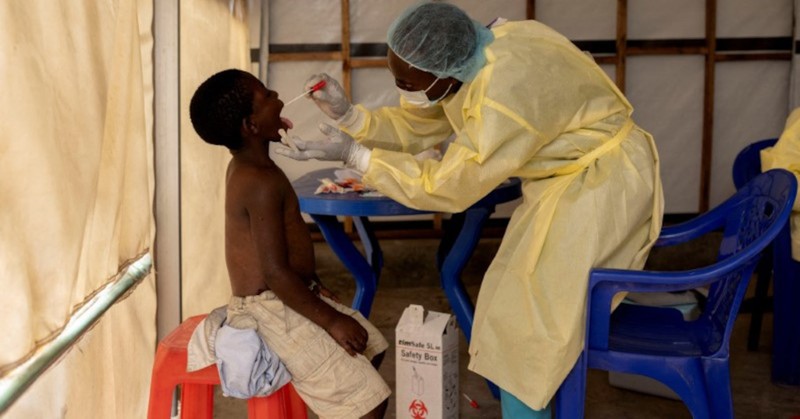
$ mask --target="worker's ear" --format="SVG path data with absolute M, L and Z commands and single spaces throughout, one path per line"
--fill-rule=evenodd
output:
M 462 83 L 461 81 L 453 77 L 448 77 L 446 80 L 447 84 L 452 86 L 450 93 L 455 93 L 461 85 Z

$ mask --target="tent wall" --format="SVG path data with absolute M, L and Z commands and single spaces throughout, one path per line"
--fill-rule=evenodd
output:
M 36 0 L 0 2 L 0 85 L 4 86 L 0 103 L 0 201 L 0 271 L 3 281 L 0 306 L 7 323 L 0 345 L 0 378 L 15 373 L 15 369 L 54 339 L 82 305 L 108 283 L 117 281 L 127 262 L 151 250 L 154 233 L 153 213 L 152 84 L 152 1 L 55 2 Z M 124 299 L 115 304 L 54 367 L 44 373 L 2 417 L 11 418 L 144 417 L 155 336 L 155 298 L 154 279 L 152 274 Z

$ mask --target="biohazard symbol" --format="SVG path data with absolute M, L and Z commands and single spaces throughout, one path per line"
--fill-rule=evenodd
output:
M 409 406 L 409 412 L 413 419 L 426 419 L 428 412 L 428 410 L 423 401 L 414 399 Z

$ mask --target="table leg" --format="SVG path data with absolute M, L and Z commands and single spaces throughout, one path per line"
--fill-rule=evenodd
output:
M 440 270 L 441 284 L 468 343 L 470 341 L 474 312 L 474 306 L 461 281 L 461 274 L 475 248 L 480 237 L 480 233 L 483 225 L 493 211 L 495 207 L 480 207 L 468 209 L 465 213 L 456 215 L 455 223 L 448 225 L 443 239 L 440 245 L 439 260 L 438 264 Z
M 452 249 L 458 236 L 458 233 L 464 224 L 466 213 L 464 212 L 452 214 L 445 227 L 443 236 L 438 247 L 436 257 L 437 269 L 440 273 L 445 260 Z
M 493 206 L 471 208 L 461 214 L 454 214 L 446 229 L 437 254 L 437 266 L 440 272 L 441 283 L 452 309 L 468 343 L 471 339 L 471 331 L 474 315 L 474 306 L 461 281 L 461 273 L 472 254 L 480 238 L 480 233 L 485 222 L 494 210 Z M 496 399 L 500 398 L 499 389 L 495 384 L 487 379 L 487 384 L 491 392 Z
M 364 250 L 365 258 L 371 266 L 376 278 L 376 282 L 380 278 L 380 274 L 383 264 L 382 252 L 378 241 L 374 234 L 374 230 L 367 217 L 353 217 L 353 221 L 362 243 Z
M 335 216 L 323 215 L 311 215 L 312 219 L 316 222 L 324 238 L 337 256 L 354 276 L 356 283 L 356 290 L 352 305 L 353 308 L 359 311 L 368 318 L 377 288 L 377 281 L 380 265 L 376 269 L 369 264 L 352 242 Z M 365 247 L 369 248 L 374 261 L 375 248 L 380 255 L 380 250 L 377 245 L 377 241 L 369 242 L 370 238 L 375 236 L 370 233 L 362 236 L 362 240 L 366 237 Z M 363 225 L 358 229 L 361 236 L 361 228 L 368 228 L 368 223 L 366 227 L 362 221 L 358 223 Z

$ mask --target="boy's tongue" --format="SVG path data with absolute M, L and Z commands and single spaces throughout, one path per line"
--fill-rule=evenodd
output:
M 292 121 L 287 118 L 283 117 L 280 117 L 281 123 L 282 121 L 283 128 L 288 130 L 289 129 L 293 128 L 293 124 Z

